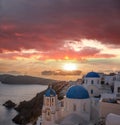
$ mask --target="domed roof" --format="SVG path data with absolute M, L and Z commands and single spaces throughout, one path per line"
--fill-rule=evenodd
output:
M 80 85 L 74 85 L 70 87 L 67 92 L 66 95 L 67 98 L 76 99 L 85 99 L 89 98 L 89 96 L 88 92 L 85 88 Z
M 55 90 L 51 89 L 53 88 L 48 88 L 45 93 L 45 96 L 49 97 L 54 96 L 56 96 L 56 94 Z
M 100 77 L 98 73 L 94 72 L 90 72 L 84 77 L 95 78 L 93 77 L 98 78 Z

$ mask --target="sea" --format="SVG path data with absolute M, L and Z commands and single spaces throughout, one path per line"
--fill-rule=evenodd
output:
M 10 100 L 17 104 L 17 105 L 22 101 L 27 100 L 25 101 L 31 100 L 34 96 L 35 98 L 36 94 L 46 89 L 48 87 L 45 85 L 14 85 L 2 84 L 0 81 L 0 125 L 16 125 L 16 124 L 12 122 L 12 120 L 17 114 L 17 112 L 13 109 L 8 109 L 2 105 L 7 101 Z

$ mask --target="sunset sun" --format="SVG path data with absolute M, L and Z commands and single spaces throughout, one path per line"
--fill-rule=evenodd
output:
M 73 63 L 67 63 L 63 65 L 63 69 L 67 71 L 72 71 L 77 70 L 77 65 Z

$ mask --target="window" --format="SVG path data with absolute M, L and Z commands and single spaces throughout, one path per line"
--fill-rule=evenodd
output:
M 93 94 L 93 90 L 91 90 L 91 94 Z
M 51 100 L 51 104 L 53 107 L 54 103 L 54 98 L 52 98 Z
M 48 115 L 49 117 L 50 113 L 48 110 Z
M 86 83 L 87 85 L 87 81 L 86 79 Z
M 46 112 L 45 117 L 47 121 L 50 121 L 51 119 L 51 113 L 50 109 L 46 109 Z
M 49 106 L 49 99 L 47 97 L 46 101 L 46 105 Z
M 52 98 L 52 102 L 54 102 L 54 98 Z
M 83 111 L 86 112 L 86 103 L 84 103 L 83 106 Z
M 64 107 L 64 101 L 61 102 L 61 107 Z
M 91 80 L 91 84 L 94 84 L 94 82 L 95 81 Z
M 118 93 L 120 93 L 120 87 L 118 87 Z
M 73 111 L 76 111 L 76 104 L 73 104 Z

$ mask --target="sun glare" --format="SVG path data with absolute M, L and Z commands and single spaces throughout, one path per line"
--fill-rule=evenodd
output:
M 72 71 L 77 70 L 77 65 L 73 63 L 67 63 L 63 65 L 63 69 L 68 71 Z

